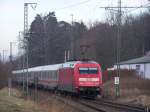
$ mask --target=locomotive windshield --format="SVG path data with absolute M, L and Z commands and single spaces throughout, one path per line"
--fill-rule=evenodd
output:
M 85 67 L 81 67 L 83 68 L 79 68 L 79 74 L 98 74 L 98 68 L 92 67 L 93 68 Z

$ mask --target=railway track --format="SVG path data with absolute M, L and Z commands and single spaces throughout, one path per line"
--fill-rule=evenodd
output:
M 83 112 L 109 112 L 106 110 L 101 108 L 96 106 L 96 105 L 91 104 L 90 102 L 86 102 L 81 100 L 80 101 L 74 98 L 69 98 L 69 99 L 65 97 L 63 98 L 59 96 L 57 96 L 57 99 L 65 103 L 67 102 L 68 105 L 72 106 L 72 107 L 77 109 L 78 110 L 82 111 Z
M 110 105 L 113 107 L 116 107 L 126 109 L 132 110 L 138 112 L 142 112 L 146 110 L 147 108 L 142 106 L 138 106 L 126 104 L 123 104 L 114 102 L 103 100 L 102 102 L 100 99 L 101 103 L 111 106 Z M 96 103 L 99 101 L 95 101 Z
M 150 112 L 149 109 L 146 108 L 142 106 L 136 106 L 124 104 L 116 103 L 110 101 L 100 100 L 91 100 L 83 98 L 79 99 L 74 98 L 70 98 L 71 102 L 70 100 L 70 103 L 67 104 L 70 105 L 73 107 L 77 108 L 79 110 L 80 108 L 83 112 L 87 112 L 87 109 L 82 109 L 84 108 L 88 108 L 88 112 L 146 112 Z M 66 100 L 66 97 L 65 99 L 60 96 L 59 97 L 58 99 L 62 99 L 60 100 L 66 102 L 63 100 Z M 80 103 L 83 106 L 79 106 Z M 73 100 L 73 104 L 72 102 Z M 90 108 L 90 111 L 89 110 Z
M 96 105 L 92 103 L 84 101 L 79 101 L 77 102 L 83 105 L 93 109 L 94 110 L 98 111 L 99 112 L 109 112 L 105 109 L 103 109 Z
M 76 98 L 69 96 L 70 97 L 57 94 L 51 93 L 48 91 L 39 90 L 37 91 L 38 93 L 38 99 L 37 99 L 39 102 L 43 100 L 43 102 L 49 97 L 53 97 L 53 100 L 58 100 L 62 102 L 66 105 L 68 105 L 74 109 L 77 111 L 75 112 L 150 112 L 150 110 L 144 107 L 140 106 L 136 106 L 124 104 L 116 103 L 110 101 L 102 100 L 97 100 L 81 98 Z M 35 91 L 31 89 L 32 93 L 34 94 Z M 33 97 L 32 94 L 31 96 Z
M 62 95 L 58 94 L 52 93 L 51 92 L 38 89 L 38 95 L 39 96 L 34 96 L 35 92 L 35 90 L 31 88 L 30 89 L 30 94 L 31 92 L 30 97 L 32 98 L 29 98 L 43 105 L 44 103 L 48 103 L 52 101 L 55 101 L 53 102 L 58 101 L 63 102 L 63 105 L 71 107 L 76 111 L 74 112 L 109 112 L 105 110 L 98 107 L 96 107 L 90 103 L 85 102 L 83 101 L 79 101 L 74 97 Z M 36 97 L 36 99 L 34 98 Z
M 117 110 L 123 112 L 121 111 L 126 112 L 150 112 L 149 108 L 148 108 L 141 106 L 136 106 L 124 104 L 117 103 L 109 101 L 101 100 L 86 100 L 84 101 L 89 102 L 96 105 L 103 106 L 107 108 L 108 106 L 108 108 L 112 108 L 113 111 L 113 109 L 117 109 L 116 112 Z

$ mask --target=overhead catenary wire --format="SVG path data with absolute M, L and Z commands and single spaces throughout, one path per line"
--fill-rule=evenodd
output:
M 148 4 L 137 6 L 123 6 L 120 8 L 125 9 L 132 9 L 127 12 L 131 12 L 135 10 L 143 8 L 143 9 L 150 8 L 150 3 L 146 3 Z M 112 10 L 116 8 L 117 9 L 118 9 L 118 6 L 113 7 L 115 6 L 109 6 L 107 7 L 99 7 L 101 8 L 105 8 L 107 10 Z M 116 10 L 116 11 L 117 11 L 118 10 Z
M 148 4 L 142 5 L 140 6 L 135 8 L 128 11 L 127 12 L 129 13 L 135 11 L 135 10 L 143 8 L 144 9 L 146 8 L 150 8 L 150 3 L 146 3 Z
M 61 7 L 63 8 L 54 9 L 52 10 L 58 11 L 70 8 L 79 6 L 87 3 L 93 0 L 86 0 L 81 2 L 75 3 L 67 6 Z

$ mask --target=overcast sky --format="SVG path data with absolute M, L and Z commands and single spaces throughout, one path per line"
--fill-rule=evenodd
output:
M 100 9 L 99 7 L 104 6 L 116 6 L 118 2 L 118 0 L 0 0 L 0 52 L 2 52 L 2 50 L 8 50 L 8 54 L 9 52 L 9 42 L 16 42 L 19 31 L 23 31 L 24 19 L 23 21 L 24 15 L 24 3 L 32 2 L 36 2 L 38 4 L 35 10 L 33 10 L 30 6 L 29 9 L 29 24 L 31 23 L 36 15 L 37 14 L 43 14 L 43 15 L 49 12 L 50 11 L 55 11 L 58 21 L 64 20 L 65 21 L 70 22 L 71 20 L 71 14 L 75 15 L 73 17 L 75 21 L 81 21 L 81 20 L 87 23 L 97 21 L 103 21 L 105 18 L 106 12 L 104 9 Z M 124 6 L 136 6 L 143 5 L 148 3 L 147 0 L 122 0 Z M 16 48 L 14 44 L 13 48 L 13 50 L 14 48 L 16 53 Z M 139 10 L 136 10 L 135 13 Z

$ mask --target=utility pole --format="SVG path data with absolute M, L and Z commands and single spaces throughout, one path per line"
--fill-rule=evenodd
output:
M 10 61 L 10 68 L 12 72 L 12 66 L 13 64 L 12 61 L 13 63 L 12 59 L 13 61 L 12 57 L 13 59 L 12 52 L 12 45 L 16 43 L 17 42 L 10 42 L 10 57 L 9 55 Z M 8 81 L 9 93 L 9 97 L 11 94 L 12 82 L 12 78 L 13 77 L 9 76 Z
M 2 61 L 2 56 L 0 51 L 0 64 Z
M 20 59 L 18 65 L 18 69 L 23 69 L 23 71 L 25 67 L 24 66 L 24 62 L 25 64 L 24 59 L 25 61 L 25 56 L 23 54 L 23 48 L 22 50 L 23 44 L 23 38 L 22 37 L 24 36 L 23 33 L 24 35 L 23 31 L 19 31 L 19 38 L 18 51 L 18 56 L 20 56 Z
M 90 49 L 90 45 L 86 44 L 84 45 L 80 45 L 81 53 L 82 56 L 82 60 L 85 60 L 86 58 L 86 54 L 89 47 Z
M 10 57 L 10 62 L 12 65 L 12 57 L 13 59 L 12 52 L 12 45 L 17 43 L 15 42 L 10 42 L 10 54 L 9 59 Z
M 2 50 L 3 54 L 3 64 L 5 61 L 5 53 L 8 51 L 6 50 Z
M 4 62 L 4 54 L 5 50 L 3 50 L 3 64 Z
M 67 60 L 71 59 L 70 58 L 70 50 L 67 50 Z
M 18 69 L 21 69 L 22 67 L 23 71 L 23 86 L 22 91 L 23 89 L 23 95 L 25 92 L 25 70 L 24 72 L 25 66 L 25 54 L 21 53 L 20 49 L 21 50 L 23 46 L 23 41 L 21 40 L 21 36 L 24 36 L 24 32 L 23 31 L 19 31 L 19 44 L 18 48 L 19 48 L 18 52 L 18 56 L 20 54 L 23 56 L 21 57 L 20 58 L 20 62 L 19 63 L 21 64 L 18 65 Z
M 73 23 L 73 16 L 75 15 L 71 14 L 71 58 L 74 59 L 75 57 L 75 40 L 73 34 L 73 26 L 74 28 Z
M 37 4 L 38 3 L 24 3 L 24 39 L 28 40 L 29 36 L 28 25 L 28 5 L 31 5 L 32 8 L 35 9 Z M 29 56 L 28 57 L 29 53 L 29 49 L 27 44 L 26 49 L 26 73 L 27 71 L 26 78 L 26 93 L 28 97 L 28 74 L 29 62 L 29 58 L 28 60 Z M 32 6 L 35 5 L 35 7 Z
M 65 63 L 67 59 L 67 50 L 65 50 L 65 54 L 64 61 Z
M 10 42 L 10 62 L 12 66 L 12 42 Z
M 146 8 L 149 6 L 145 6 L 147 7 L 140 5 L 142 6 L 132 7 L 133 6 L 127 7 L 122 7 L 122 0 L 118 0 L 118 6 L 116 7 L 99 7 L 101 8 L 105 8 L 106 10 L 110 9 L 109 10 L 117 9 L 115 8 L 119 9 L 116 11 L 118 11 L 117 20 L 118 27 L 117 36 L 117 41 L 116 39 L 117 43 L 117 47 L 116 45 L 117 49 L 116 47 L 117 53 L 117 60 L 116 58 L 117 66 L 117 77 L 115 77 L 116 92 L 116 97 L 120 96 L 120 85 L 119 81 L 120 75 L 120 57 L 121 43 L 121 31 L 122 17 L 122 8 L 128 9 L 131 8 L 138 8 L 136 9 L 141 8 Z
M 120 77 L 120 54 L 121 44 L 120 46 L 121 42 L 120 39 L 121 41 L 121 28 L 122 18 L 121 5 L 122 5 L 121 0 L 119 0 L 118 3 L 118 15 L 117 19 L 118 25 L 117 41 L 117 75 L 118 83 L 116 85 L 116 97 L 120 96 L 120 85 L 119 81 Z

